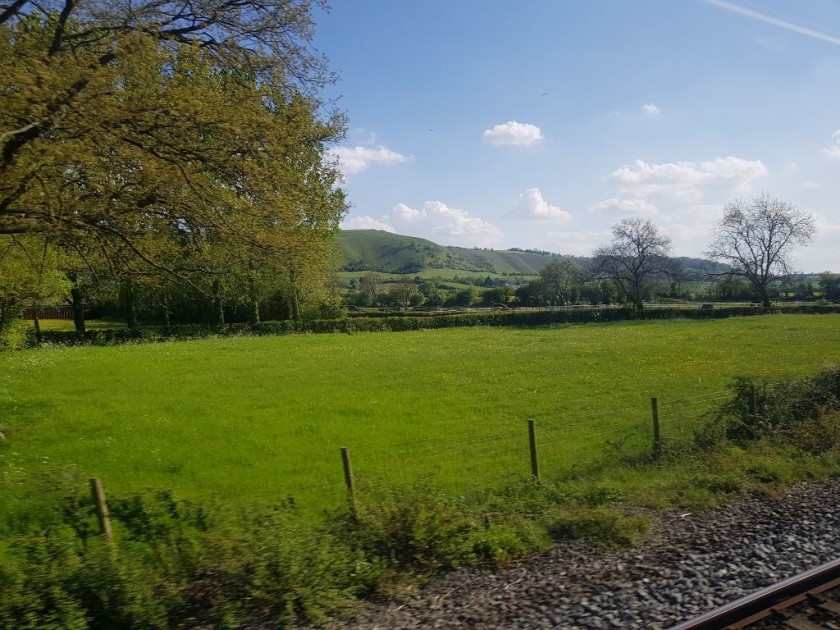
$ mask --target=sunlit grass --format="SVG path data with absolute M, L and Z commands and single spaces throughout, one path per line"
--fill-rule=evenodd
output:
M 810 373 L 835 360 L 840 350 L 840 316 L 775 315 L 721 320 L 620 323 L 526 329 L 472 328 L 414 332 L 214 339 L 141 345 L 30 350 L 0 354 L 0 465 L 0 482 L 7 497 L 30 491 L 29 480 L 70 465 L 82 477 L 100 475 L 110 490 L 125 491 L 149 487 L 171 487 L 181 496 L 219 495 L 230 501 L 259 501 L 294 496 L 297 503 L 317 509 L 334 504 L 342 497 L 341 446 L 349 446 L 361 485 L 372 479 L 407 481 L 429 474 L 441 486 L 460 492 L 489 486 L 528 472 L 527 419 L 536 419 L 544 474 L 552 477 L 603 451 L 605 442 L 624 438 L 646 444 L 652 395 L 663 401 L 663 434 L 684 435 L 694 420 L 668 415 L 668 401 L 720 392 L 736 374 L 774 379 Z
M 86 329 L 92 330 L 107 329 L 125 329 L 127 326 L 124 320 L 110 319 L 100 319 L 96 320 L 86 320 Z M 73 320 L 47 319 L 39 322 L 41 330 L 46 331 L 71 331 L 75 330 L 74 324 Z

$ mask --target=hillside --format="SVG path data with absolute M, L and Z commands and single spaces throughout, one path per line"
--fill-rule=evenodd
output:
M 375 230 L 342 230 L 337 237 L 340 248 L 340 269 L 344 271 L 364 271 L 369 270 L 388 273 L 417 273 L 425 269 L 443 269 L 500 274 L 537 275 L 539 271 L 553 260 L 560 257 L 570 258 L 584 268 L 589 268 L 592 262 L 590 258 L 516 249 L 510 250 L 496 250 L 442 246 L 425 239 Z M 701 259 L 681 257 L 677 259 L 684 270 L 695 271 L 699 277 L 710 271 L 720 272 L 726 269 L 724 265 Z
M 535 275 L 558 255 L 554 254 L 512 250 L 473 249 L 440 245 L 424 239 L 375 230 L 342 230 L 338 237 L 341 255 L 340 268 L 346 271 L 357 271 L 370 270 L 394 273 L 415 273 L 424 269 L 446 269 L 503 274 Z M 586 265 L 589 259 L 575 258 L 579 264 Z

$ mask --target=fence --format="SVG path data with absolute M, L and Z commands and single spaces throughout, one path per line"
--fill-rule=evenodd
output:
M 37 316 L 41 320 L 49 319 L 64 320 L 73 320 L 73 306 L 58 306 L 56 307 L 43 307 L 35 309 L 27 309 L 25 312 L 25 320 L 33 320 Z
M 588 410 L 578 410 L 572 419 L 562 416 L 549 420 L 514 421 L 503 430 L 487 431 L 487 427 L 479 424 L 461 426 L 454 432 L 448 420 L 429 427 L 431 437 L 394 441 L 386 448 L 372 451 L 345 447 L 325 451 L 323 459 L 310 461 L 297 468 L 283 471 L 285 481 L 279 479 L 271 499 L 286 498 L 306 509 L 337 507 L 349 499 L 350 508 L 355 509 L 356 494 L 374 486 L 402 486 L 424 478 L 434 479 L 435 485 L 447 491 L 461 494 L 484 493 L 521 479 L 555 479 L 598 462 L 612 449 L 618 455 L 632 454 L 655 460 L 662 457 L 664 445 L 689 439 L 702 418 L 713 408 L 733 396 L 730 390 L 720 390 L 673 400 L 650 399 L 650 407 L 633 405 L 606 413 L 594 405 Z M 91 482 L 103 534 L 110 537 L 104 493 L 101 482 L 92 478 Z

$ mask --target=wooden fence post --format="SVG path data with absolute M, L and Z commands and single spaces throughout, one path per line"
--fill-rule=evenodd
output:
M 100 532 L 108 543 L 112 543 L 112 532 L 109 514 L 103 486 L 101 479 L 97 477 L 90 478 L 90 485 L 92 494 L 95 504 L 100 527 Z
M 659 460 L 661 456 L 662 448 L 658 407 L 658 399 L 654 396 L 651 400 L 651 404 L 653 427 L 653 446 L 652 453 L 654 460 Z
M 348 493 L 348 498 L 351 512 L 354 516 L 356 512 L 355 487 L 355 482 L 352 470 L 352 466 L 349 448 L 342 446 L 341 451 L 345 482 Z
M 535 422 L 533 419 L 529 419 L 528 423 L 530 448 L 531 470 L 533 478 L 537 481 L 540 481 L 540 476 L 537 445 L 536 442 Z

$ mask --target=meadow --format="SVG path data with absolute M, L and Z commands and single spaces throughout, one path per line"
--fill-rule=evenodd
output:
M 650 438 L 650 396 L 659 397 L 665 439 L 685 437 L 702 419 L 698 412 L 718 399 L 737 374 L 774 379 L 810 374 L 837 359 L 840 344 L 839 316 L 774 315 L 706 321 L 628 322 L 536 328 L 474 328 L 411 332 L 248 337 L 105 347 L 45 348 L 0 354 L 0 477 L 3 487 L 0 512 L 31 501 L 34 484 L 65 476 L 102 476 L 109 491 L 125 492 L 166 487 L 183 497 L 219 497 L 244 504 L 289 498 L 316 511 L 343 500 L 343 481 L 339 448 L 349 446 L 360 485 L 369 481 L 408 482 L 424 477 L 446 490 L 464 493 L 498 485 L 529 473 L 527 419 L 536 419 L 543 475 L 552 479 L 603 454 L 609 445 L 644 449 Z

